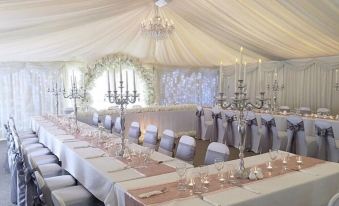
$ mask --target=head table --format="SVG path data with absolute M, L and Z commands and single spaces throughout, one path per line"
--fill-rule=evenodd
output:
M 292 205 L 325 206 L 333 195 L 339 192 L 339 164 L 335 163 L 322 161 L 305 157 L 305 167 L 298 171 L 295 170 L 269 177 L 270 173 L 265 173 L 265 179 L 254 181 L 247 181 L 242 185 L 213 185 L 211 180 L 210 191 L 200 194 L 195 194 L 188 191 L 180 192 L 172 189 L 178 180 L 178 176 L 175 170 L 176 165 L 183 161 L 155 152 L 151 156 L 151 161 L 158 165 L 150 167 L 151 171 L 131 167 L 120 158 L 110 156 L 102 149 L 90 146 L 89 142 L 81 140 L 65 131 L 49 120 L 42 117 L 33 117 L 31 121 L 32 130 L 37 132 L 41 143 L 48 147 L 62 162 L 62 167 L 78 180 L 81 184 L 106 205 L 112 206 L 137 205 L 172 205 L 181 206 L 193 205 L 197 206 L 218 205 L 243 205 L 259 205 L 263 206 L 280 205 Z M 267 153 L 245 158 L 246 167 L 251 167 L 263 165 L 270 159 Z M 141 192 L 168 187 L 169 191 L 156 196 L 143 199 L 135 195 Z M 208 166 L 210 178 L 218 172 L 213 165 Z M 238 166 L 238 160 L 225 162 L 225 168 L 232 164 Z M 190 174 L 200 169 L 187 164 Z M 93 130 L 97 129 L 88 125 L 82 124 L 81 127 L 87 127 Z M 313 163 L 306 166 L 306 159 Z M 117 142 L 120 138 L 115 138 Z M 133 146 L 142 147 L 137 145 Z

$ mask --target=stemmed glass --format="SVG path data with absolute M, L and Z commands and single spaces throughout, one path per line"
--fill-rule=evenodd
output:
M 279 152 L 278 154 L 278 150 L 274 149 L 269 149 L 269 156 L 271 161 L 268 162 L 267 169 L 273 169 L 273 161 L 277 159 Z
M 184 177 L 186 173 L 187 170 L 186 163 L 182 162 L 180 162 L 176 164 L 176 171 L 179 177 L 178 186 L 178 190 L 181 191 L 185 191 L 186 189 Z
M 204 192 L 208 192 L 208 187 L 209 183 L 208 176 L 209 172 L 208 170 L 208 166 L 200 166 L 199 168 L 199 172 L 202 184 L 203 184 L 202 187 L 202 188 Z
M 289 153 L 287 152 L 281 152 L 280 155 L 281 153 L 281 157 L 283 168 L 284 171 L 288 170 L 288 166 L 287 165 L 289 157 Z
M 218 172 L 218 178 L 219 182 L 223 183 L 225 180 L 224 176 L 221 171 L 224 167 L 224 160 L 220 158 L 216 158 L 214 161 L 215 164 L 214 165 Z

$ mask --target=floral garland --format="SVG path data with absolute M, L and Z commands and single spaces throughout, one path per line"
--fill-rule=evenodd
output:
M 85 73 L 85 87 L 87 91 L 93 88 L 95 79 L 102 75 L 102 73 L 108 69 L 119 69 L 120 63 L 125 66 L 131 67 L 135 68 L 136 73 L 144 80 L 146 89 L 145 94 L 145 99 L 147 104 L 153 104 L 155 99 L 154 96 L 154 85 L 153 81 L 154 77 L 153 70 L 145 69 L 142 65 L 141 61 L 137 58 L 125 54 L 119 53 L 108 55 L 96 61 L 95 65 L 88 65 L 87 70 Z M 89 96 L 87 101 L 90 101 Z

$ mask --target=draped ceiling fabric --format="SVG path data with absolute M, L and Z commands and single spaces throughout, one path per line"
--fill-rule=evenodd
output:
M 155 62 L 161 65 L 186 66 L 194 66 L 199 67 L 216 65 L 222 60 L 225 65 L 233 64 L 242 44 L 245 49 L 245 58 L 247 62 L 253 62 L 259 57 L 265 60 L 278 60 L 339 55 L 339 0 L 333 0 L 233 0 L 172 0 L 164 7 L 160 9 L 161 15 L 173 20 L 176 28 L 175 32 L 170 39 L 156 42 L 144 37 L 140 30 L 140 23 L 143 19 L 152 17 L 153 12 L 153 0 L 25 0 L 2 0 L 0 4 L 0 61 L 37 61 L 41 62 L 50 61 L 92 61 L 110 53 L 123 52 L 140 58 L 145 62 Z

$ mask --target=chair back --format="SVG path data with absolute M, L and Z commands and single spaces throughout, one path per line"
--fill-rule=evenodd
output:
M 236 122 L 237 117 L 235 112 L 230 110 L 226 111 L 225 112 L 225 118 L 227 126 L 226 127 L 226 138 L 224 138 L 224 143 L 229 146 L 238 147 L 240 144 L 240 137 L 237 126 L 237 120 Z
M 215 142 L 219 141 L 218 140 L 218 135 L 219 137 L 218 130 L 219 132 L 219 127 L 221 127 L 222 121 L 222 117 L 220 109 L 216 107 L 215 106 L 212 110 L 213 129 L 213 135 L 211 139 L 210 140 L 210 141 Z
M 292 115 L 287 117 L 287 144 L 286 151 L 289 152 L 301 155 L 307 156 L 307 144 L 304 129 L 304 124 L 303 119 L 299 116 Z
M 279 108 L 280 112 L 284 112 L 285 111 L 286 112 L 290 112 L 290 107 L 288 106 L 280 106 Z
M 339 206 L 339 193 L 338 193 L 334 195 L 330 200 L 328 204 L 328 206 Z
M 110 115 L 106 115 L 104 121 L 104 128 L 110 131 L 111 132 L 113 127 L 113 123 L 112 118 Z
M 132 142 L 138 144 L 140 135 L 141 135 L 140 126 L 139 122 L 132 122 L 128 132 L 128 136 L 129 142 Z
M 311 113 L 311 109 L 308 107 L 300 107 L 299 110 L 300 114 L 304 115 L 305 114 L 310 114 Z
M 161 138 L 159 147 L 158 152 L 168 155 L 168 156 L 172 156 L 173 154 L 173 150 L 175 138 L 175 135 L 173 131 L 167 129 L 163 131 L 163 134 Z
M 176 153 L 176 158 L 189 162 L 193 162 L 193 161 L 195 154 L 196 142 L 194 138 L 189 136 L 188 136 L 185 135 L 180 138 Z
M 339 162 L 339 148 L 336 144 L 336 142 L 333 129 L 331 124 L 327 121 L 321 120 L 316 120 L 315 123 L 316 135 L 319 137 L 317 138 L 318 144 L 318 158 L 321 159 L 334 162 Z
M 262 136 L 260 144 L 260 151 L 261 153 L 265 153 L 269 151 L 269 149 L 273 149 L 276 150 L 280 148 L 280 140 L 278 136 L 278 131 L 276 125 L 276 123 L 274 117 L 270 114 L 265 114 L 261 115 L 261 126 Z
M 94 126 L 98 126 L 99 122 L 99 114 L 96 112 L 94 112 L 93 115 L 92 122 Z
M 260 137 L 258 129 L 258 124 L 256 116 L 254 112 L 250 111 L 246 111 L 245 113 L 244 111 L 244 117 L 246 121 L 247 127 L 245 135 L 246 141 L 246 143 L 245 148 L 256 153 L 260 152 L 259 151 L 260 141 Z
M 120 134 L 121 132 L 121 128 L 122 130 L 121 125 L 121 118 L 120 117 L 116 117 L 114 124 L 114 129 L 112 130 L 116 133 Z
M 196 135 L 198 139 L 200 139 L 202 135 L 202 118 L 200 117 L 204 116 L 204 111 L 202 107 L 201 106 L 197 106 L 196 115 Z
M 207 149 L 207 151 L 205 157 L 204 164 L 207 165 L 214 164 L 214 160 L 217 158 L 220 158 L 224 160 L 225 161 L 227 161 L 230 153 L 229 150 L 229 148 L 224 144 L 216 142 L 211 142 L 213 143 L 210 143 Z
M 158 130 L 156 126 L 154 125 L 148 125 L 146 129 L 146 131 L 144 135 L 143 146 L 149 147 L 150 148 L 155 149 L 156 147 L 158 136 Z

